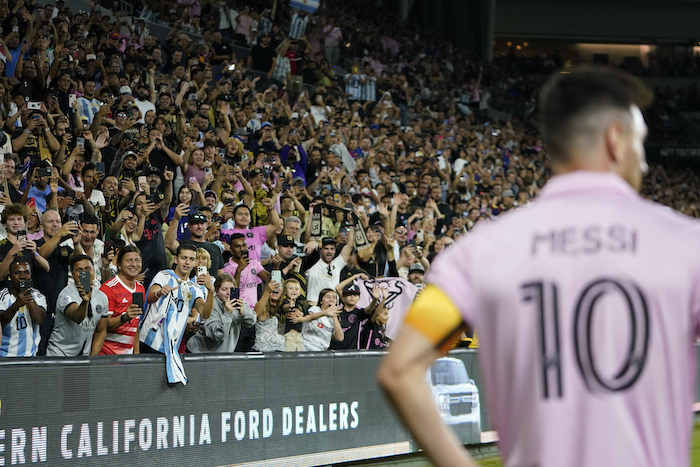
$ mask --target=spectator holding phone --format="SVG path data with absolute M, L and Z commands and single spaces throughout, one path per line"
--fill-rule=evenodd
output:
M 0 291 L 0 324 L 2 328 L 2 338 L 0 342 L 0 357 L 31 357 L 37 355 L 40 341 L 40 324 L 44 321 L 46 313 L 46 298 L 37 290 L 32 287 L 31 263 L 21 259 L 12 263 L 10 267 L 10 285 Z
M 238 342 L 242 327 L 250 328 L 256 324 L 256 315 L 252 308 L 242 299 L 235 296 L 239 291 L 231 275 L 225 273 L 218 276 L 214 284 L 215 296 L 210 317 L 204 320 L 198 331 L 187 343 L 187 349 L 193 353 L 211 352 L 216 353 L 233 353 Z
M 108 318 L 109 306 L 107 296 L 101 290 L 91 288 L 95 277 L 91 258 L 86 255 L 77 255 L 71 259 L 70 264 L 74 281 L 66 286 L 59 294 L 56 304 L 55 324 L 46 351 L 47 356 L 73 357 L 90 355 L 93 335 L 101 318 Z
M 141 272 L 142 264 L 141 252 L 134 246 L 126 246 L 120 250 L 117 256 L 117 262 L 118 272 L 116 276 L 105 283 L 99 288 L 108 297 L 108 309 L 107 316 L 100 319 L 96 328 L 92 346 L 91 355 L 139 354 L 138 317 L 142 314 L 145 291 L 144 286 L 136 280 Z M 135 299 L 141 298 L 141 303 L 135 303 Z
M 238 233 L 244 236 L 250 252 L 250 259 L 259 261 L 262 246 L 269 238 L 273 238 L 281 226 L 281 220 L 278 214 L 273 208 L 274 204 L 273 199 L 266 198 L 261 201 L 268 211 L 268 225 L 250 228 L 249 227 L 251 220 L 251 210 L 247 205 L 243 204 L 237 205 L 233 210 L 233 222 L 234 226 L 232 229 L 222 228 L 221 232 L 222 236 L 229 236 L 229 243 L 235 234 Z
M 12 136 L 12 150 L 18 154 L 20 161 L 20 165 L 24 165 L 28 163 L 33 167 L 43 160 L 53 160 L 53 154 L 58 152 L 60 148 L 60 144 L 49 130 L 43 111 L 38 109 L 32 110 L 27 114 L 22 116 L 22 123 L 23 127 L 15 130 Z
M 41 325 L 41 341 L 38 355 L 44 355 L 48 341 L 54 325 L 55 308 L 59 293 L 68 284 L 70 259 L 75 256 L 84 253 L 80 244 L 80 236 L 78 223 L 72 221 L 62 224 L 60 215 L 55 209 L 50 209 L 44 212 L 42 220 L 44 231 L 44 237 L 36 242 L 39 254 L 48 261 L 49 267 L 48 272 L 38 267 L 34 272 L 33 276 L 38 288 L 47 298 L 47 308 L 46 318 Z
M 12 204 L 3 210 L 1 219 L 7 233 L 7 238 L 0 240 L 0 257 L 2 260 L 0 263 L 0 280 L 4 280 L 8 277 L 10 265 L 15 261 L 21 259 L 46 271 L 49 271 L 49 263 L 37 252 L 37 244 L 26 237 L 26 225 L 29 213 L 27 206 L 20 204 Z
M 165 244 L 162 227 L 164 216 L 167 215 L 167 208 L 170 202 L 172 194 L 172 180 L 173 172 L 168 171 L 163 175 L 167 182 L 163 198 L 157 201 L 143 192 L 136 195 L 134 202 L 137 210 L 142 210 L 146 215 L 142 238 L 136 244 L 143 253 L 143 262 L 144 270 L 148 270 L 145 279 L 145 284 L 149 284 L 157 272 L 167 268 L 165 249 Z
M 26 189 L 20 200 L 20 204 L 27 204 L 29 199 L 33 199 L 36 207 L 38 211 L 43 213 L 47 208 L 56 206 L 57 202 L 57 192 L 64 190 L 60 187 L 56 185 L 56 194 L 50 185 L 51 179 L 57 177 L 49 161 L 41 161 L 38 166 L 33 168 L 30 173 L 27 183 L 28 189 Z
M 279 331 L 279 320 L 278 316 L 281 310 L 283 285 L 275 281 L 268 282 L 260 299 L 255 306 L 255 311 L 257 316 L 257 320 L 255 326 L 255 341 L 253 345 L 253 350 L 261 352 L 286 351 L 285 338 Z
M 190 244 L 198 248 L 203 248 L 210 254 L 211 260 L 211 264 L 209 268 L 209 275 L 216 277 L 223 273 L 224 261 L 221 249 L 213 243 L 205 240 L 205 236 L 208 228 L 208 218 L 202 213 L 195 213 L 189 214 L 188 223 L 188 228 L 190 231 L 190 238 L 186 240 L 178 241 L 176 236 L 180 218 L 185 216 L 192 208 L 184 204 L 179 204 L 175 211 L 165 238 L 165 246 L 173 253 L 178 250 L 181 244 Z

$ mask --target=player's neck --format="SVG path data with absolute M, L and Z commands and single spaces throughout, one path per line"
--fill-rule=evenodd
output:
M 128 287 L 132 289 L 135 288 L 135 279 L 123 274 L 121 271 L 118 275 L 121 281 Z
M 189 274 L 181 271 L 176 267 L 177 268 L 173 269 L 174 272 L 177 277 L 181 280 L 185 281 L 189 279 Z

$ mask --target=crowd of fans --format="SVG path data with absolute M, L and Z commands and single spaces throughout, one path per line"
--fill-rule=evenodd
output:
M 109 14 L 92 3 L 90 12 L 71 12 L 58 0 L 54 6 L 18 0 L 0 6 L 0 127 L 2 234 L 0 244 L 0 322 L 2 329 L 0 356 L 65 356 L 151 352 L 167 353 L 180 344 L 180 352 L 281 351 L 385 348 L 388 291 L 372 279 L 398 276 L 420 288 L 433 259 L 474 226 L 530 202 L 549 177 L 545 151 L 535 129 L 534 88 L 497 62 L 481 65 L 471 54 L 413 26 L 350 3 L 329 3 L 312 15 L 276 2 L 263 7 L 203 1 L 146 4 L 140 17 L 172 23 L 173 29 L 162 43 L 136 18 Z M 699 215 L 696 193 L 697 177 L 653 166 L 644 194 L 693 216 Z M 495 104 L 517 118 L 501 120 L 484 112 Z M 369 305 L 358 309 L 361 291 L 357 281 L 368 281 Z M 252 45 L 249 57 L 235 56 L 233 43 Z

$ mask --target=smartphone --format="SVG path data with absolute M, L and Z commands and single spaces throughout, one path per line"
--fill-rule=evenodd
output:
M 80 215 L 78 214 L 73 214 L 69 215 L 69 222 L 75 222 L 79 227 L 80 223 Z
M 285 191 L 289 190 L 291 187 L 291 185 L 289 183 L 285 182 L 282 185 L 282 190 Z
M 163 198 L 163 196 L 159 193 L 151 193 L 153 194 L 149 195 L 149 202 L 155 204 L 157 204 L 161 202 Z
M 249 158 L 248 154 L 247 153 L 243 153 L 241 156 L 241 162 L 247 162 Z
M 75 191 L 73 190 L 65 190 L 64 192 L 64 196 L 72 199 L 75 200 Z
M 41 110 L 41 104 L 38 102 L 28 102 L 27 105 L 27 109 L 32 110 Z
M 240 288 L 236 287 L 232 287 L 230 290 L 230 299 L 234 300 L 240 298 Z
M 37 171 L 37 176 L 41 178 L 42 177 L 50 177 L 52 174 L 52 169 L 50 168 L 39 168 Z
M 76 140 L 76 147 L 79 146 L 85 147 L 85 138 L 81 137 L 77 137 Z
M 31 198 L 27 198 L 27 206 L 31 208 L 32 207 L 36 207 L 36 203 L 35 198 L 29 197 Z
M 224 148 L 218 148 L 218 154 L 222 157 L 224 157 L 226 154 L 226 149 Z
M 207 273 L 207 269 L 206 266 L 198 266 L 197 269 L 197 276 L 203 275 Z
M 147 180 L 146 176 L 139 176 L 138 179 L 138 185 L 139 187 L 142 185 L 147 185 Z
M 202 141 L 198 141 L 194 143 L 194 145 L 195 147 L 200 149 L 204 147 L 204 142 Z
M 271 280 L 278 283 L 278 284 L 282 285 L 282 274 L 280 270 L 273 270 L 271 273 Z
M 190 183 L 194 183 L 197 182 L 197 178 L 195 177 L 189 177 L 189 181 Z
M 17 239 L 19 243 L 27 241 L 27 234 L 26 230 L 19 230 L 17 233 Z
M 105 174 L 105 163 L 103 162 L 97 162 L 96 167 L 97 172 L 101 172 L 101 173 Z
M 75 104 L 77 100 L 77 96 L 74 94 L 69 94 L 69 106 L 71 107 Z
M 21 293 L 23 293 L 32 288 L 32 281 L 27 281 L 23 280 L 19 282 L 18 286 L 20 294 Z
M 204 169 L 205 175 L 213 175 L 213 172 L 211 167 L 207 167 Z
M 138 305 L 143 311 L 144 303 L 144 294 L 141 292 L 134 292 L 136 293 L 132 293 L 132 304 Z
M 274 156 L 265 156 L 267 157 L 263 157 L 262 162 L 263 164 L 268 165 L 274 165 L 276 161 L 276 160 Z
M 85 293 L 90 293 L 92 288 L 90 279 L 89 274 L 87 271 L 80 271 L 79 274 L 79 280 Z

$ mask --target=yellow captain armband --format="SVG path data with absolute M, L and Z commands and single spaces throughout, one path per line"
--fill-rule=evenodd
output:
M 417 297 L 406 317 L 405 324 L 410 326 L 420 332 L 432 342 L 441 354 L 446 354 L 460 338 L 466 327 L 462 317 L 453 301 L 438 287 L 429 284 Z

